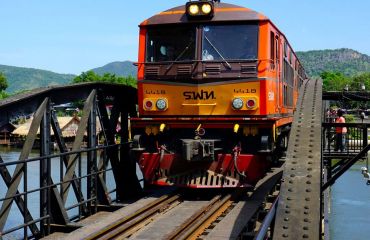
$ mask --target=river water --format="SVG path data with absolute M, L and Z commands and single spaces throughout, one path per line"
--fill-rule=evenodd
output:
M 369 230 L 370 226 L 370 186 L 367 186 L 361 174 L 360 167 L 367 165 L 364 163 L 359 163 L 355 165 L 338 180 L 331 189 L 330 230 L 330 238 L 334 240 L 344 240 L 369 239 L 370 234 Z M 37 188 L 39 183 L 39 164 L 35 162 L 28 165 L 28 182 L 30 185 L 29 189 Z M 0 155 L 5 162 L 18 159 L 20 153 L 19 149 L 0 147 Z M 22 223 L 23 219 L 14 203 L 5 228 L 6 229 Z M 38 218 L 39 214 L 38 205 L 39 194 L 38 192 L 31 194 L 28 199 L 28 203 L 30 211 L 34 218 Z M 0 176 L 0 198 L 4 197 L 7 189 L 2 178 Z M 52 175 L 56 182 L 59 179 L 58 170 L 54 165 L 59 164 L 59 161 L 52 166 L 55 171 Z M 8 239 L 20 238 L 21 232 L 18 232 L 10 238 L 3 238 Z M 36 157 L 38 152 L 33 152 L 30 157 Z M 9 169 L 12 175 L 14 169 L 13 165 Z M 23 191 L 23 183 L 21 182 L 19 189 Z M 66 203 L 75 201 L 71 199 Z M 111 175 L 106 177 L 109 178 L 113 179 Z M 70 213 L 74 214 L 75 212 Z
M 358 163 L 352 167 L 352 168 L 339 178 L 331 189 L 331 201 L 330 231 L 331 239 L 336 240 L 359 240 L 370 239 L 370 186 L 367 185 L 361 174 L 361 167 L 366 166 L 366 163 Z

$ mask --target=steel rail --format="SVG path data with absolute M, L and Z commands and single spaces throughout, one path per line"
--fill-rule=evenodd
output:
M 199 214 L 200 218 L 195 219 L 195 222 L 184 229 L 181 234 L 177 235 L 175 239 L 197 239 L 199 235 L 200 235 L 219 217 L 234 203 L 233 196 L 232 194 L 228 194 L 217 202 L 218 203 L 213 204 L 211 208 L 207 211 L 204 212 L 200 211 Z
M 86 238 L 87 240 L 100 239 L 110 239 L 120 237 L 126 237 L 125 233 L 130 232 L 128 233 L 133 234 L 129 231 L 131 230 L 141 223 L 145 222 L 156 214 L 170 207 L 170 205 L 177 201 L 181 201 L 182 195 L 173 193 L 168 195 L 163 196 L 156 200 L 150 203 L 144 207 L 138 210 L 132 214 L 122 219 L 91 235 Z
M 208 204 L 195 213 L 189 218 L 181 225 L 168 235 L 168 236 L 165 238 L 169 240 L 176 239 L 183 233 L 188 229 L 200 218 L 208 211 L 212 208 L 212 206 L 218 202 L 223 197 L 220 195 L 213 197 Z

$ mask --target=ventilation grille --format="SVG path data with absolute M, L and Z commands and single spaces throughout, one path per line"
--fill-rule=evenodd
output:
M 152 77 L 160 75 L 159 74 L 159 68 L 157 67 L 147 67 L 145 70 L 145 75 L 148 76 Z
M 258 71 L 257 70 L 256 66 L 246 65 L 242 65 L 241 68 L 241 73 L 244 74 L 254 74 Z
M 214 66 L 205 66 L 205 72 L 208 74 L 220 74 L 221 70 L 221 68 L 218 64 L 218 66 L 216 65 L 212 65 Z
M 191 66 L 178 66 L 177 70 L 177 74 L 180 75 L 190 75 L 191 73 L 191 68 L 192 70 Z

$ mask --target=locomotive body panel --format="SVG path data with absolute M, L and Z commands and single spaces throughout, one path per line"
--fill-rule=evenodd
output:
M 153 184 L 172 184 L 190 187 L 244 187 L 257 181 L 285 149 L 300 87 L 306 76 L 303 68 L 283 33 L 265 16 L 250 9 L 209 0 L 211 1 L 191 1 L 187 5 L 174 8 L 160 13 L 140 23 L 138 66 L 138 104 L 139 116 L 131 119 L 132 132 L 135 136 L 135 154 L 147 182 Z M 208 5 L 212 7 L 209 13 L 203 16 L 199 6 Z M 187 7 L 197 5 L 192 11 Z

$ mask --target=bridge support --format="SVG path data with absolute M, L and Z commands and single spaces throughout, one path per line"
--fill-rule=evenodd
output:
M 0 239 L 5 235 L 22 229 L 25 237 L 31 232 L 32 236 L 37 238 L 48 235 L 56 229 L 68 231 L 72 219 L 80 219 L 96 213 L 100 208 L 105 209 L 113 204 L 110 195 L 115 191 L 108 189 L 106 182 L 106 171 L 112 171 L 115 179 L 116 187 L 116 200 L 120 201 L 140 195 L 141 189 L 136 173 L 136 165 L 129 157 L 129 134 L 127 116 L 136 113 L 135 103 L 127 103 L 127 97 L 136 102 L 136 90 L 129 87 L 105 85 L 91 89 L 85 102 L 83 112 L 71 150 L 67 148 L 53 106 L 55 102 L 60 104 L 65 94 L 67 101 L 84 94 L 67 95 L 64 90 L 46 93 L 42 99 L 39 95 L 33 99 L 27 96 L 24 106 L 28 108 L 41 102 L 35 111 L 31 125 L 18 161 L 6 162 L 0 157 L 0 174 L 7 188 L 5 197 L 0 196 Z M 6 230 L 5 228 L 14 200 L 24 218 L 24 223 Z M 39 162 L 39 189 L 29 189 L 30 162 Z M 39 218 L 34 218 L 28 209 L 29 205 L 29 194 L 39 192 L 40 199 L 39 210 Z M 0 114 L 8 116 L 14 116 L 18 110 L 12 110 L 10 103 L 4 107 L 0 101 Z M 40 157 L 34 158 L 28 158 L 36 140 L 40 143 Z M 112 112 L 109 117 L 106 107 L 106 92 L 114 99 Z M 97 120 L 100 124 L 105 141 L 104 145 L 98 145 Z M 116 127 L 121 114 L 121 125 L 119 133 L 121 140 L 120 144 L 116 144 Z M 52 138 L 57 145 L 60 153 L 51 152 Z M 15 169 L 12 177 L 7 166 L 14 165 Z M 22 99 L 17 98 L 15 103 L 17 107 L 21 106 Z M 70 209 L 77 209 L 78 215 L 71 215 Z M 69 196 L 69 190 L 72 185 L 74 196 Z M 86 172 L 82 172 L 86 158 Z M 23 191 L 17 190 L 23 182 Z M 59 173 L 59 181 L 55 178 L 55 173 Z M 82 86 L 83 91 L 90 88 L 86 86 Z M 107 169 L 110 160 L 112 168 Z M 77 203 L 70 203 L 73 198 Z M 86 191 L 83 191 L 82 186 L 86 187 Z M 83 147 L 86 140 L 87 146 Z

